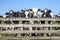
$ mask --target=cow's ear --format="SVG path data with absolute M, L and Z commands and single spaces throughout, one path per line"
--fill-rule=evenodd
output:
M 32 9 L 28 9 L 31 11 L 32 11 Z
M 41 12 L 44 12 L 42 9 Z
M 41 9 L 38 9 L 39 12 Z
M 25 12 L 25 10 L 20 10 L 23 12 Z
M 50 9 L 49 12 L 52 12 Z
M 14 13 L 14 11 L 12 10 L 10 10 L 9 13 Z

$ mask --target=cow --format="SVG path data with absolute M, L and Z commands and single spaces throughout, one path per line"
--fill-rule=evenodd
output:
M 44 13 L 40 16 L 43 18 L 52 18 L 53 16 L 51 12 L 53 11 L 46 9 L 44 11 L 40 11 Z
M 38 13 L 38 9 L 36 8 L 31 9 L 33 10 L 33 16 L 34 18 L 38 18 L 40 15 Z
M 28 16 L 29 18 L 33 18 L 33 13 L 32 9 L 29 9 L 29 13 Z
M 60 18 L 60 13 L 57 15 L 55 15 L 55 18 Z

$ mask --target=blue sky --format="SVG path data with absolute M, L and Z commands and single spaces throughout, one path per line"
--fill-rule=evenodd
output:
M 58 14 L 60 11 L 60 0 L 0 0 L 0 15 L 3 15 L 10 10 L 19 11 L 22 9 L 27 8 L 28 9 L 37 7 L 35 8 L 38 8 L 42 9 L 42 10 L 46 8 L 51 9 L 53 14 Z

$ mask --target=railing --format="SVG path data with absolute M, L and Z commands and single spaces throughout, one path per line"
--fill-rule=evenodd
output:
M 24 40 L 59 40 L 60 38 L 60 37 L 54 37 L 56 36 L 51 37 L 53 36 L 49 37 L 35 37 L 29 36 L 31 37 L 27 36 L 24 36 L 26 37 L 4 37 L 4 39 L 9 40 L 7 39 L 14 40 L 21 40 L 19 39 Z
M 60 24 L 0 24 L 0 27 L 35 27 L 33 26 L 38 27 L 60 27 Z
M 39 31 L 35 30 L 8 30 L 4 31 L 0 31 L 0 34 L 6 34 L 4 33 L 10 34 L 15 33 L 13 34 L 18 33 L 60 33 L 60 30 L 37 30 Z
M 2 39 L 7 40 L 35 40 L 33 39 L 37 40 L 41 40 L 44 39 L 42 40 L 46 39 L 44 40 L 49 39 L 60 39 L 60 37 L 19 37 L 21 38 L 13 37 L 6 37 Z
M 57 21 L 55 20 L 59 21 L 60 19 L 60 18 L 0 18 L 0 20 L 54 20 Z
M 60 39 L 60 37 L 27 37 L 27 36 L 24 38 L 33 39 Z M 21 39 L 19 38 L 15 38 L 17 37 L 13 38 L 5 38 L 8 39 Z M 25 37 L 21 38 L 22 39 Z

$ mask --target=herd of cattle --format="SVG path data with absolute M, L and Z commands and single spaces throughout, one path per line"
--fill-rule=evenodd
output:
M 49 9 L 42 10 L 40 9 L 35 8 L 31 9 L 28 9 L 27 11 L 27 9 L 15 12 L 12 10 L 11 10 L 5 14 L 7 15 L 2 17 L 15 17 L 28 18 L 54 18 L 52 17 L 60 18 L 60 14 L 56 15 L 53 16 L 52 11 Z

